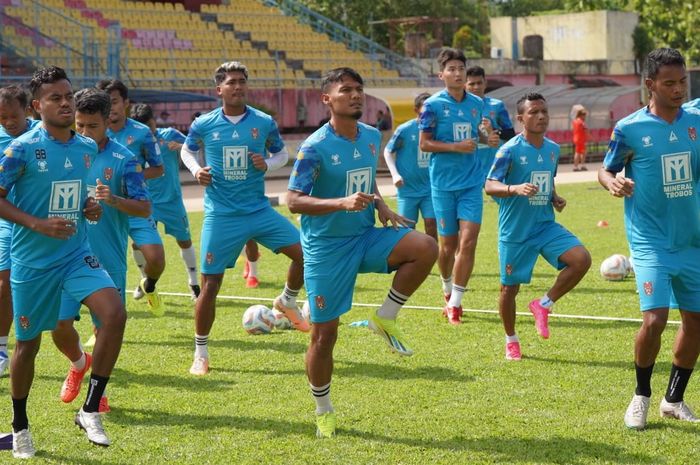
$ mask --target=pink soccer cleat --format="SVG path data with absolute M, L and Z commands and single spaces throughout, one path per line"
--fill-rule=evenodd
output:
M 505 351 L 505 356 L 506 360 L 516 361 L 520 361 L 522 357 L 521 352 L 520 345 L 518 341 L 512 342 L 506 344 Z
M 545 339 L 549 338 L 550 333 L 548 326 L 548 318 L 550 310 L 544 307 L 540 304 L 539 299 L 533 299 L 528 305 L 529 310 L 533 314 L 535 321 L 535 325 L 537 332 L 541 337 Z

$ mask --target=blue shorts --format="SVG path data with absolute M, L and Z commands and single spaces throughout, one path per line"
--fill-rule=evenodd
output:
M 53 330 L 58 322 L 62 293 L 65 292 L 77 302 L 82 302 L 86 297 L 103 288 L 114 288 L 115 284 L 89 249 L 81 249 L 60 264 L 47 269 L 36 269 L 14 264 L 11 275 L 11 285 L 14 310 L 14 326 L 17 340 L 30 340 L 35 338 L 43 331 Z
M 180 201 L 174 201 L 169 203 L 164 203 L 154 204 L 152 216 L 156 223 L 163 223 L 165 228 L 165 233 L 172 236 L 179 241 L 186 241 L 191 240 L 188 217 L 184 204 Z
M 442 236 L 450 236 L 458 234 L 459 228 L 459 220 L 480 224 L 482 220 L 483 204 L 482 186 L 476 186 L 466 189 L 451 191 L 432 190 L 432 199 L 438 226 L 438 233 Z
M 397 230 L 390 228 L 378 228 L 372 227 L 360 236 L 329 238 L 319 245 L 315 243 L 315 247 L 322 247 L 325 253 L 316 253 L 312 259 L 304 249 L 304 278 L 310 309 L 310 318 L 313 323 L 320 323 L 334 320 L 351 309 L 354 286 L 358 273 L 390 273 L 387 261 L 392 251 L 401 239 L 412 230 L 408 228 L 401 228 Z
M 146 245 L 162 245 L 163 243 L 157 229 L 157 225 L 151 216 L 147 218 L 129 216 L 129 235 L 137 246 Z
M 685 311 L 700 312 L 700 249 L 691 247 L 677 252 L 651 251 L 632 250 L 636 283 L 639 295 L 641 311 L 662 308 L 679 308 Z
M 201 274 L 221 274 L 228 268 L 233 268 L 237 258 L 246 242 L 252 239 L 276 253 L 281 249 L 300 242 L 299 231 L 284 217 L 271 207 L 267 206 L 261 210 L 247 215 L 223 215 L 205 214 L 201 235 Z
M 419 211 L 424 219 L 434 219 L 435 217 L 431 196 L 427 195 L 423 197 L 404 197 L 398 194 L 397 199 L 398 213 L 403 216 L 413 221 L 417 222 L 419 217 Z
M 80 320 L 80 313 L 81 303 L 73 298 L 69 293 L 64 290 L 62 293 L 58 321 L 69 320 Z M 126 270 L 116 272 L 107 271 L 121 297 L 122 304 L 126 305 L 125 293 L 126 285 Z M 100 323 L 94 315 L 90 315 L 92 316 L 93 325 L 98 328 L 100 327 Z
M 0 219 L 0 271 L 10 270 L 11 266 L 10 252 L 11 248 L 12 230 L 13 224 L 3 219 Z
M 558 223 L 553 222 L 545 224 L 525 242 L 513 242 L 499 241 L 498 248 L 500 267 L 501 284 L 508 285 L 526 284 L 530 282 L 535 264 L 539 255 L 543 256 L 545 260 L 558 270 L 565 268 L 565 264 L 559 261 L 559 257 L 570 249 L 582 245 L 578 238 Z

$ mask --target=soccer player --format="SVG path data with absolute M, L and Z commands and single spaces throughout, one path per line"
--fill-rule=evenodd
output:
M 487 82 L 484 69 L 479 66 L 473 66 L 466 69 L 466 90 L 470 93 L 482 99 L 484 104 L 483 116 L 489 120 L 494 131 L 498 134 L 501 141 L 509 141 L 515 134 L 511 119 L 505 106 L 501 100 L 486 96 Z M 480 142 L 477 149 L 477 154 L 483 171 L 484 179 L 491 168 L 497 149 Z
M 104 80 L 97 84 L 98 88 L 107 92 L 111 98 L 110 126 L 107 135 L 131 151 L 138 159 L 143 169 L 144 177 L 148 180 L 163 176 L 164 168 L 160 150 L 155 137 L 148 126 L 127 117 L 127 108 L 130 104 L 127 87 L 119 80 Z M 133 256 L 143 277 L 133 293 L 134 299 L 138 300 L 146 296 L 148 309 L 155 315 L 163 316 L 165 309 L 156 290 L 156 284 L 165 267 L 165 256 L 162 241 L 153 218 L 131 217 L 130 222 L 130 236 L 133 242 L 132 247 Z
M 574 149 L 574 163 L 573 171 L 587 171 L 587 167 L 585 166 L 586 150 L 586 143 L 588 134 L 588 130 L 585 121 L 588 112 L 583 106 L 578 105 L 576 112 L 575 118 L 572 123 L 572 129 Z
M 554 303 L 577 285 L 591 265 L 591 256 L 575 236 L 555 221 L 554 209 L 560 212 L 566 207 L 566 200 L 556 193 L 554 183 L 559 157 L 559 145 L 544 136 L 550 119 L 547 104 L 542 94 L 528 93 L 517 102 L 517 119 L 523 126 L 523 132 L 500 147 L 485 184 L 485 192 L 499 200 L 499 253 L 501 288 L 499 299 L 499 312 L 506 334 L 505 355 L 507 360 L 521 360 L 521 350 L 519 339 L 515 331 L 516 299 L 521 284 L 529 283 L 537 259 L 540 254 L 554 267 L 561 270 L 554 284 L 541 299 L 532 300 L 528 306 L 535 319 L 536 331 L 545 339 L 549 337 L 548 317 Z
M 631 429 L 645 429 L 651 397 L 651 378 L 656 358 L 661 346 L 661 337 L 666 325 L 670 307 L 680 308 L 681 325 L 676 335 L 673 359 L 667 391 L 660 404 L 660 416 L 693 422 L 700 421 L 684 401 L 684 393 L 700 352 L 700 211 L 698 184 L 700 177 L 700 142 L 697 137 L 700 126 L 700 112 L 694 108 L 682 109 L 686 97 L 688 81 L 684 57 L 675 49 L 660 48 L 649 53 L 646 59 L 645 85 L 650 96 L 649 105 L 620 120 L 615 126 L 603 164 L 598 174 L 599 183 L 615 197 L 624 197 L 626 233 L 633 260 L 643 322 L 635 340 L 636 391 L 624 416 L 624 424 Z
M 362 116 L 365 100 L 361 75 L 349 68 L 335 68 L 322 78 L 321 99 L 331 112 L 331 120 L 309 137 L 301 146 L 289 182 L 287 201 L 290 212 L 302 214 L 301 233 L 304 254 L 305 282 L 313 325 L 310 344 L 306 356 L 306 372 L 316 404 L 317 436 L 321 438 L 335 435 L 336 415 L 330 402 L 330 386 L 333 367 L 333 350 L 336 340 L 340 316 L 351 309 L 354 286 L 358 273 L 388 273 L 396 271 L 388 296 L 382 305 L 370 318 L 370 328 L 382 337 L 393 352 L 409 357 L 413 353 L 395 321 L 402 306 L 428 275 L 437 257 L 437 245 L 431 237 L 408 228 L 397 228 L 409 224 L 408 220 L 390 210 L 379 193 L 375 180 L 377 159 L 381 138 L 380 131 L 358 121 Z M 384 227 L 375 229 L 375 209 Z
M 99 203 L 87 196 L 87 179 L 88 171 L 97 153 L 96 143 L 73 132 L 75 106 L 70 82 L 62 68 L 52 66 L 36 71 L 30 82 L 33 108 L 41 115 L 42 126 L 32 130 L 15 139 L 5 151 L 0 164 L 0 215 L 14 224 L 11 250 L 12 266 L 11 280 L 16 338 L 16 344 L 11 363 L 11 392 L 13 407 L 13 455 L 19 458 L 29 458 L 35 454 L 26 411 L 27 399 L 34 375 L 35 358 L 39 349 L 42 331 L 52 330 L 56 327 L 62 291 L 85 304 L 101 324 L 93 355 L 92 371 L 86 401 L 75 417 L 75 423 L 85 431 L 90 442 L 103 446 L 109 445 L 98 410 L 99 403 L 120 350 L 126 318 L 125 310 L 114 284 L 88 246 L 85 220 L 98 221 L 101 211 Z M 14 188 L 14 204 L 7 201 L 5 196 Z
M 287 273 L 287 279 L 283 293 L 274 300 L 273 306 L 287 316 L 297 330 L 309 332 L 309 324 L 301 315 L 296 303 L 296 298 L 303 283 L 303 260 L 298 231 L 292 224 L 273 209 L 264 193 L 264 172 L 284 166 L 289 157 L 275 122 L 270 116 L 247 105 L 248 69 L 242 64 L 233 60 L 217 67 L 214 78 L 217 94 L 222 98 L 223 106 L 197 118 L 193 123 L 181 152 L 182 160 L 201 185 L 206 186 L 204 201 L 205 210 L 201 238 L 201 293 L 195 304 L 195 353 L 190 373 L 194 375 L 206 375 L 209 369 L 208 338 L 214 321 L 216 297 L 220 288 L 225 270 L 233 267 L 245 243 L 253 239 L 276 253 L 283 253 L 292 260 Z M 203 144 L 205 167 L 200 166 L 196 156 Z
M 437 58 L 440 69 L 438 76 L 445 84 L 446 88 L 427 99 L 419 116 L 419 150 L 431 153 L 429 172 L 434 210 L 437 218 L 440 250 L 438 261 L 442 282 L 442 288 L 446 305 L 443 311 L 450 324 L 461 324 L 462 298 L 474 265 L 475 253 L 482 215 L 483 205 L 482 189 L 484 178 L 480 163 L 476 155 L 477 143 L 480 139 L 480 127 L 490 135 L 481 139 L 491 147 L 498 146 L 499 136 L 490 126 L 489 119 L 483 118 L 484 104 L 480 98 L 465 91 L 466 71 L 466 58 L 460 50 L 446 48 L 441 51 Z
M 156 139 L 163 159 L 165 175 L 147 180 L 148 189 L 153 203 L 153 219 L 164 224 L 166 234 L 173 236 L 180 248 L 180 255 L 183 260 L 188 277 L 188 282 L 192 295 L 192 300 L 196 300 L 200 293 L 200 288 L 197 278 L 197 267 L 195 251 L 191 239 L 188 216 L 184 205 L 179 175 L 180 151 L 186 138 L 181 132 L 174 128 L 168 127 L 157 128 L 152 108 L 145 104 L 137 104 L 131 110 L 132 119 L 149 127 Z
M 244 268 L 242 276 L 246 281 L 246 288 L 257 288 L 259 284 L 257 264 L 261 256 L 258 245 L 254 240 L 249 240 L 245 245 L 244 249 L 245 257 L 246 255 Z
M 14 139 L 35 127 L 41 121 L 25 118 L 28 105 L 28 96 L 24 89 L 13 85 L 0 89 L 0 155 Z M 4 374 L 9 363 L 9 358 L 7 349 L 8 337 L 12 321 L 12 301 L 10 285 L 10 250 L 12 231 L 12 223 L 0 218 L 0 377 Z M 7 197 L 11 201 L 12 193 Z
M 437 225 L 431 197 L 430 183 L 428 171 L 430 154 L 422 151 L 418 147 L 418 122 L 417 117 L 401 125 L 397 128 L 384 150 L 384 158 L 391 173 L 393 182 L 397 189 L 397 195 L 398 213 L 416 224 L 419 213 L 423 216 L 425 232 L 437 241 Z M 427 93 L 422 93 L 414 99 L 414 111 L 419 114 L 425 100 L 431 96 Z
M 106 132 L 109 124 L 110 96 L 105 92 L 95 88 L 81 90 L 75 94 L 76 109 L 75 124 L 78 132 L 96 143 L 99 151 L 92 163 L 87 176 L 88 191 L 105 206 L 100 222 L 87 222 L 87 234 L 91 249 L 115 284 L 125 305 L 127 267 L 126 258 L 130 216 L 146 217 L 150 214 L 151 204 L 140 164 L 134 155 L 120 144 L 108 138 Z M 62 402 L 70 403 L 78 396 L 83 378 L 91 366 L 92 356 L 81 348 L 78 334 L 73 325 L 74 320 L 79 314 L 81 304 L 64 291 L 62 298 L 58 325 L 52 333 L 53 340 L 59 349 L 72 363 L 60 392 Z M 109 409 L 107 397 L 103 396 L 99 405 L 99 413 L 107 413 Z M 99 328 L 99 321 L 93 318 L 95 325 Z

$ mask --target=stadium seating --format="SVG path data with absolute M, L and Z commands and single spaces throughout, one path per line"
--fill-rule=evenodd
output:
M 285 16 L 280 9 L 264 5 L 257 0 L 237 0 L 229 5 L 203 5 L 200 13 L 186 11 L 180 3 L 157 3 L 117 0 L 37 0 L 42 7 L 30 6 L 30 0 L 0 0 L 3 10 L 3 31 L 13 48 L 27 53 L 37 64 L 50 62 L 63 67 L 73 76 L 106 75 L 111 31 L 120 30 L 121 47 L 119 57 L 120 72 L 133 87 L 198 89 L 211 88 L 211 74 L 220 63 L 234 59 L 245 62 L 257 87 L 301 87 L 310 84 L 308 78 L 318 78 L 324 70 L 339 66 L 350 66 L 358 70 L 371 86 L 400 85 L 398 73 L 370 59 L 289 16 Z

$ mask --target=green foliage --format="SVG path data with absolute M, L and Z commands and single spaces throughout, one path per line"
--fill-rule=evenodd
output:
M 633 39 L 633 49 L 635 58 L 640 65 L 643 63 L 644 59 L 655 47 L 654 40 L 651 36 L 646 28 L 642 24 L 638 24 L 635 28 L 632 35 Z
M 478 30 L 488 26 L 488 8 L 480 8 L 479 2 L 485 4 L 485 0 L 458 0 L 447 2 L 436 2 L 432 0 L 416 0 L 408 2 L 401 0 L 387 0 L 378 2 L 371 0 L 300 0 L 303 4 L 354 31 L 372 38 L 381 44 L 389 46 L 388 29 L 386 25 L 369 25 L 368 21 L 377 20 L 421 16 L 436 18 L 457 18 L 460 24 L 467 24 Z M 453 41 L 451 27 L 447 24 L 444 28 L 444 42 L 450 45 Z M 431 33 L 429 26 L 427 32 Z
M 225 274 L 220 295 L 247 296 L 254 300 L 220 298 L 210 340 L 211 374 L 200 378 L 188 375 L 194 349 L 193 304 L 187 297 L 165 295 L 166 315 L 156 319 L 145 310 L 145 303 L 127 298 L 128 316 L 124 345 L 107 391 L 113 411 L 103 419 L 114 445 L 106 449 L 90 445 L 73 421 L 86 390 L 70 406 L 59 402 L 58 392 L 69 366 L 46 333 L 37 361 L 36 376 L 29 400 L 29 416 L 38 454 L 32 463 L 117 465 L 260 464 L 542 464 L 563 465 L 614 464 L 638 465 L 696 463 L 700 453 L 697 425 L 658 418 L 657 407 L 667 383 L 676 325 L 667 326 L 652 382 L 654 394 L 646 432 L 626 431 L 621 420 L 634 389 L 633 340 L 640 323 L 563 318 L 566 314 L 640 318 L 632 279 L 615 283 L 603 281 L 596 270 L 604 257 L 627 251 L 622 220 L 622 201 L 611 197 L 595 183 L 556 186 L 569 203 L 558 219 L 581 239 L 593 255 L 593 268 L 574 290 L 557 303 L 550 321 L 552 337 L 545 341 L 538 338 L 526 302 L 545 293 L 557 273 L 540 259 L 530 285 L 523 285 L 517 303 L 520 314 L 517 325 L 525 358 L 520 363 L 503 360 L 504 333 L 495 310 L 499 291 L 495 202 L 485 198 L 483 223 L 469 292 L 465 296 L 465 308 L 481 309 L 491 313 L 466 312 L 461 327 L 448 326 L 440 314 L 440 280 L 436 268 L 408 303 L 433 309 L 404 309 L 398 319 L 416 354 L 404 359 L 389 353 L 381 339 L 365 329 L 348 327 L 350 322 L 364 319 L 386 296 L 392 276 L 371 274 L 358 277 L 354 308 L 342 318 L 336 349 L 332 396 L 338 416 L 338 437 L 321 442 L 315 438 L 313 404 L 304 372 L 304 354 L 310 336 L 294 331 L 276 331 L 267 336 L 249 336 L 241 329 L 241 314 L 251 303 L 269 303 L 282 290 L 288 259 L 263 249 L 259 264 L 260 288 L 245 289 L 239 265 Z M 188 293 L 186 279 L 176 243 L 166 237 L 167 268 L 157 287 L 162 291 Z M 700 382 L 693 376 L 684 398 L 697 408 L 700 404 Z M 10 430 L 9 378 L 0 378 L 7 401 L 0 421 Z M 194 243 L 198 251 L 202 213 L 190 214 Z M 85 341 L 90 331 L 90 319 L 85 312 L 77 326 Z M 140 275 L 129 259 L 129 290 Z M 0 451 L 2 463 L 12 463 L 10 451 Z M 611 223 L 607 229 L 595 227 L 601 218 Z M 278 211 L 290 217 L 286 207 Z

